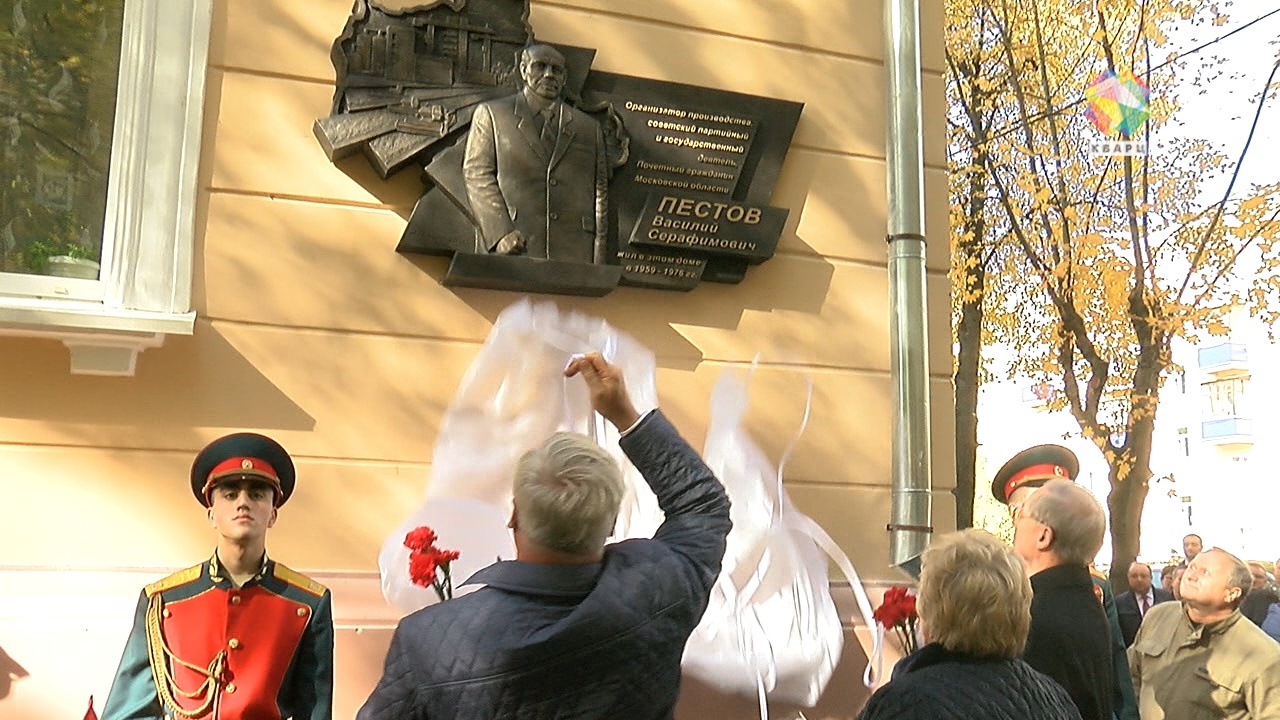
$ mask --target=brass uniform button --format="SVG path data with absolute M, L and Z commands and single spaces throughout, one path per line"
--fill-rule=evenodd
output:
M 162 616 L 167 618 L 171 616 L 171 614 L 170 610 L 166 609 L 162 611 Z
M 299 608 L 297 611 L 297 615 L 300 617 L 304 617 L 306 616 L 308 612 L 307 608 Z
M 231 597 L 230 602 L 233 604 L 240 604 L 241 600 L 241 598 L 239 595 L 235 595 Z
M 240 647 L 240 642 L 235 638 L 231 638 L 228 643 L 229 648 L 234 650 Z
M 234 683 L 230 683 L 225 687 L 225 692 L 229 694 L 236 692 L 236 686 Z

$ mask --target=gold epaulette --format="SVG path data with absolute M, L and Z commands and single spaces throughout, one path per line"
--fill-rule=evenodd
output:
M 1092 576 L 1100 580 L 1109 581 L 1108 576 L 1104 574 L 1091 565 L 1088 565 L 1089 571 Z
M 273 573 L 276 578 L 280 580 L 319 597 L 327 591 L 326 587 L 306 576 L 293 570 L 276 561 Z
M 174 573 L 160 580 L 145 586 L 144 590 L 147 597 L 151 597 L 155 594 L 197 579 L 201 576 L 203 569 L 203 563 Z

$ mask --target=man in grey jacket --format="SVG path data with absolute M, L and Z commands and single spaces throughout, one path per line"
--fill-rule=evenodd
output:
M 573 360 L 564 375 L 584 377 L 594 409 L 622 431 L 621 447 L 654 491 L 666 518 L 651 539 L 636 539 L 605 545 L 616 519 L 623 490 L 621 472 L 613 458 L 583 435 L 558 433 L 519 459 L 513 480 L 514 508 L 511 521 L 518 559 L 490 565 L 466 582 L 486 586 L 456 599 L 428 607 L 403 619 L 394 635 L 381 680 L 357 716 L 359 720 L 388 720 L 404 718 L 515 718 L 531 720 L 614 718 L 641 720 L 670 718 L 677 697 L 683 648 L 706 608 L 711 586 L 718 576 L 730 526 L 728 499 L 719 481 L 658 410 L 640 417 L 628 397 L 620 371 L 595 353 Z

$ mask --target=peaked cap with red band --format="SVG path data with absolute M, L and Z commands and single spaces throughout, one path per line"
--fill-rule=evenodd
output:
M 281 445 L 266 436 L 253 433 L 236 433 L 214 440 L 197 455 L 191 469 L 191 485 L 193 493 L 202 505 L 209 507 L 209 491 L 221 480 L 245 478 L 264 481 L 275 490 L 275 506 L 282 506 L 292 494 L 295 484 L 295 468 L 289 455 Z
M 1060 478 L 1074 481 L 1079 469 L 1078 459 L 1072 451 L 1062 446 L 1053 444 L 1046 444 L 1032 447 L 1022 451 L 1006 462 L 999 470 L 992 482 L 992 494 L 1000 503 L 1008 504 L 1008 498 L 1018 487 L 1038 487 L 1051 479 Z

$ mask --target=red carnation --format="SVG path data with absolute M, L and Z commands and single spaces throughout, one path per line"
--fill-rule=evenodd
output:
M 410 578 L 413 583 L 422 587 L 430 587 L 436 579 L 437 565 L 436 556 L 432 554 L 415 552 L 410 554 L 409 570 Z
M 409 550 L 409 575 L 412 583 L 421 587 L 431 587 L 441 601 L 452 598 L 452 583 L 450 563 L 460 557 L 460 551 L 438 549 L 434 544 L 438 538 L 435 532 L 427 526 L 421 526 L 411 531 L 405 536 L 404 544 Z
M 431 547 L 437 541 L 437 535 L 429 526 L 421 526 L 411 531 L 405 536 L 404 545 L 412 551 L 423 551 Z
M 898 606 L 893 603 L 885 601 L 879 607 L 874 610 L 873 615 L 874 620 L 886 629 L 892 628 L 900 619 L 898 612 Z
M 916 596 L 903 586 L 894 586 L 885 592 L 880 607 L 874 610 L 873 617 L 876 622 L 887 630 L 892 629 L 898 637 L 904 650 L 909 653 L 914 652 L 917 648 L 915 628 L 918 615 L 916 608 Z
M 902 603 L 906 599 L 912 597 L 905 586 L 895 586 L 888 589 L 884 594 L 882 602 L 886 604 L 891 603 L 895 605 Z
M 918 618 L 916 606 L 917 599 L 915 595 L 907 595 L 904 599 L 901 605 L 905 615 L 907 618 L 911 619 Z

